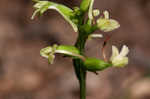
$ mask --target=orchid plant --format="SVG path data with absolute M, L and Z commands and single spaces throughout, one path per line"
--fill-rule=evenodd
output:
M 92 72 L 97 74 L 98 71 L 101 71 L 109 67 L 123 67 L 128 64 L 128 59 L 127 55 L 129 51 L 128 46 L 124 45 L 120 53 L 117 47 L 113 45 L 112 48 L 112 55 L 109 60 L 107 59 L 106 59 L 104 51 L 102 51 L 103 57 L 104 55 L 104 60 L 86 56 L 84 52 L 85 48 L 85 44 L 87 40 L 95 38 L 103 38 L 103 34 L 92 34 L 97 30 L 99 30 L 103 32 L 109 32 L 114 30 L 120 27 L 120 24 L 115 20 L 111 18 L 110 19 L 109 12 L 107 11 L 100 11 L 97 9 L 93 9 L 94 0 L 82 0 L 82 1 L 79 7 L 75 7 L 72 9 L 64 5 L 56 3 L 50 1 L 46 1 L 34 0 L 35 4 L 34 6 L 35 10 L 35 11 L 30 19 L 34 19 L 37 14 L 41 15 L 45 12 L 50 9 L 55 10 L 62 15 L 67 22 L 71 25 L 74 30 L 74 31 L 78 33 L 78 37 L 76 42 L 75 45 L 59 45 L 55 44 L 51 46 L 45 47 L 47 48 L 42 48 L 40 52 L 40 55 L 46 58 L 50 64 L 53 64 L 55 58 L 55 54 L 57 53 L 62 54 L 68 57 L 72 58 L 74 67 L 75 73 L 80 85 L 80 99 L 86 99 L 86 76 L 87 72 Z M 85 16 L 88 15 L 88 18 Z M 97 20 L 96 16 L 97 17 L 99 18 Z M 104 44 L 103 49 L 105 45 L 106 44 Z

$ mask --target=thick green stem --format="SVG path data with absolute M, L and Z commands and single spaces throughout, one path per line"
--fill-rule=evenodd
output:
M 75 59 L 73 60 L 75 71 L 75 72 L 79 81 L 80 87 L 80 99 L 86 99 L 86 70 L 82 67 L 85 67 L 83 65 L 83 61 L 79 59 Z M 86 40 L 88 36 L 89 35 L 85 35 L 87 34 L 85 33 L 80 32 L 76 43 L 75 46 L 79 49 L 81 53 L 79 54 L 83 55 L 84 53 L 84 48 Z

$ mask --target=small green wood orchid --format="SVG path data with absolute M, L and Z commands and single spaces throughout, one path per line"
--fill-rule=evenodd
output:
M 86 99 L 86 76 L 87 72 L 91 72 L 96 73 L 110 67 L 123 67 L 128 64 L 128 58 L 126 55 L 128 54 L 129 50 L 127 46 L 123 46 L 123 47 L 120 53 L 119 53 L 118 49 L 114 46 L 112 46 L 112 55 L 109 62 L 101 59 L 90 57 L 85 55 L 85 45 L 87 40 L 95 38 L 103 38 L 103 34 L 93 34 L 96 30 L 100 30 L 104 32 L 109 32 L 114 30 L 120 27 L 120 24 L 115 20 L 110 18 L 109 16 L 109 12 L 107 11 L 100 11 L 97 9 L 93 9 L 94 1 L 95 0 L 82 0 L 80 7 L 74 7 L 73 9 L 61 4 L 55 3 L 50 1 L 34 0 L 35 4 L 34 6 L 35 10 L 35 11 L 30 19 L 34 19 L 37 14 L 43 15 L 47 10 L 54 10 L 61 14 L 64 19 L 71 25 L 74 31 L 78 33 L 78 37 L 74 46 L 70 45 L 60 45 L 54 44 L 53 46 L 49 46 L 41 49 L 40 54 L 42 56 L 47 59 L 50 64 L 54 64 L 55 54 L 62 54 L 68 57 L 72 58 L 73 62 L 74 70 L 80 86 L 80 99 Z M 86 16 L 88 12 L 88 16 L 86 18 Z M 98 19 L 95 17 L 99 17 Z

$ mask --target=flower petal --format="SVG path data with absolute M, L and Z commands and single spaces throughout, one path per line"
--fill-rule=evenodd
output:
M 129 52 L 129 50 L 127 46 L 125 45 L 124 45 L 121 50 L 120 55 L 120 56 L 125 57 Z
M 117 47 L 113 45 L 112 48 L 112 55 L 110 59 L 112 61 L 115 57 L 119 55 L 119 51 Z

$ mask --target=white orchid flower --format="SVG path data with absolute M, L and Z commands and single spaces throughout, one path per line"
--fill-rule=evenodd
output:
M 109 16 L 109 12 L 108 11 L 104 11 L 104 13 L 103 11 L 104 17 L 100 17 L 97 21 L 97 25 L 100 30 L 104 32 L 109 32 L 114 30 L 120 27 L 120 23 L 119 25 L 118 21 L 115 20 L 110 18 Z
M 129 52 L 129 50 L 127 46 L 125 44 L 122 48 L 120 54 L 118 48 L 116 46 L 112 46 L 112 55 L 110 59 L 110 60 L 114 67 L 123 67 L 128 64 L 128 59 L 127 55 Z

